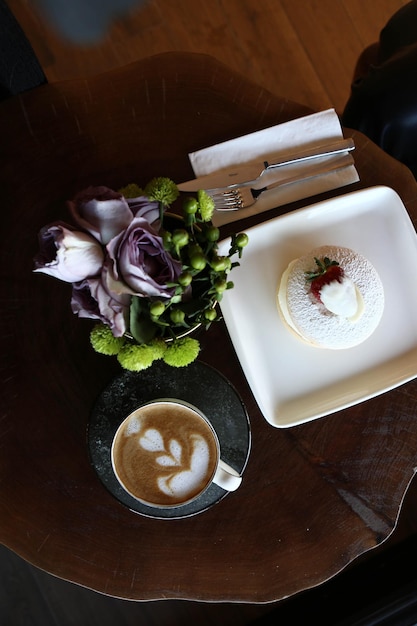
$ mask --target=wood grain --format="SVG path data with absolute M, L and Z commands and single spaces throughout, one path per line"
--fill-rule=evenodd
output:
M 37 55 L 49 81 L 53 82 L 96 74 L 164 51 L 185 51 L 206 53 L 279 96 L 286 97 L 316 110 L 332 107 L 341 113 L 347 100 L 356 61 L 363 49 L 377 40 L 381 29 L 389 18 L 397 9 L 406 4 L 407 0 L 320 0 L 246 0 L 149 0 L 143 7 L 116 21 L 100 43 L 93 46 L 77 46 L 64 41 L 37 10 L 35 0 L 8 0 L 8 4 L 23 28 Z
M 306 114 L 309 109 L 270 93 L 206 55 L 175 53 L 143 60 L 101 76 L 47 85 L 0 104 L 0 120 L 4 128 L 0 174 L 5 211 L 2 234 L 2 293 L 7 294 L 1 309 L 0 387 L 3 397 L 0 437 L 5 454 L 0 456 L 0 540 L 28 561 L 60 577 L 113 596 L 145 600 L 166 598 L 259 603 L 281 599 L 324 582 L 360 555 L 383 542 L 395 526 L 402 498 L 414 473 L 417 426 L 414 415 L 417 389 L 415 381 L 394 391 L 321 420 L 286 431 L 275 430 L 262 418 L 241 370 L 224 325 L 215 325 L 202 338 L 202 360 L 220 369 L 242 395 L 252 422 L 253 446 L 242 488 L 202 515 L 184 520 L 152 520 L 133 514 L 105 491 L 89 462 L 86 447 L 86 427 L 95 398 L 118 370 L 114 362 L 93 352 L 88 341 L 89 324 L 75 318 L 69 309 L 70 286 L 32 273 L 37 231 L 47 222 L 66 217 L 64 201 L 89 184 L 106 184 L 114 188 L 136 179 L 141 185 L 155 175 L 167 175 L 178 181 L 191 175 L 187 154 L 193 149 Z M 356 145 L 355 159 L 361 179 L 351 190 L 383 182 L 399 192 L 414 220 L 417 214 L 417 186 L 411 173 L 358 133 L 353 133 Z

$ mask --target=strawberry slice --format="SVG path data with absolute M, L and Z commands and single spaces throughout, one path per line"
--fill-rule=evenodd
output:
M 327 257 L 321 259 L 314 257 L 317 267 L 316 271 L 305 272 L 306 279 L 310 284 L 310 288 L 311 292 L 318 302 L 322 302 L 321 297 L 321 291 L 324 285 L 327 285 L 335 281 L 341 283 L 344 275 L 344 272 L 337 261 L 332 260 Z

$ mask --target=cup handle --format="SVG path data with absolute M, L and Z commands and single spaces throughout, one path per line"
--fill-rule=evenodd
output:
M 219 464 L 214 477 L 213 482 L 222 488 L 227 491 L 235 491 L 240 485 L 242 481 L 242 478 L 239 473 L 222 460 L 220 460 Z

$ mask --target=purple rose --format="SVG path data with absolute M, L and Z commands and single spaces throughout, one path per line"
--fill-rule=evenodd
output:
M 160 209 L 158 201 L 151 201 L 145 196 L 140 196 L 135 198 L 127 198 L 126 200 L 132 212 L 135 217 L 140 217 L 145 218 L 147 222 L 155 227 L 156 222 L 160 217 Z
M 78 282 L 88 277 L 100 275 L 104 259 L 104 252 L 102 246 L 87 233 L 72 230 L 65 225 L 57 223 L 43 228 L 39 233 L 40 251 L 35 258 L 35 272 L 42 272 L 67 282 Z
M 102 243 L 106 244 L 116 235 L 126 228 L 133 218 L 133 214 L 128 205 L 124 197 L 120 194 L 104 186 L 98 187 L 90 187 L 76 195 L 73 201 L 67 202 L 73 217 L 80 226 L 88 231 Z
M 130 223 L 135 216 L 143 216 L 151 222 L 156 220 L 159 215 L 159 206 L 157 202 L 152 202 L 144 197 L 133 198 L 127 200 L 119 193 L 104 186 L 90 187 L 76 195 L 73 201 L 67 202 L 73 217 L 80 226 L 89 232 L 102 243 L 106 244 L 114 237 L 123 231 Z
M 73 285 L 73 289 L 71 303 L 72 311 L 80 317 L 84 318 L 97 319 L 109 326 L 114 336 L 117 337 L 123 336 L 126 330 L 126 319 L 128 316 L 131 298 L 128 294 L 117 294 L 110 292 L 105 281 L 106 270 L 104 270 L 103 277 L 88 279 Z
M 111 240 L 107 245 L 107 249 L 111 263 L 109 267 L 108 280 L 108 287 L 113 291 L 148 297 L 161 297 L 170 298 L 175 288 L 166 286 L 168 282 L 175 282 L 182 270 L 182 266 L 180 262 L 172 258 L 170 254 L 165 250 L 162 239 L 150 225 L 147 220 L 137 216 L 125 231 Z

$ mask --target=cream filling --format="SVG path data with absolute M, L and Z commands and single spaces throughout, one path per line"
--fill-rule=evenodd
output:
M 285 321 L 299 336 L 303 337 L 303 336 L 294 323 L 288 309 L 287 298 L 287 287 L 288 279 L 292 266 L 296 263 L 297 259 L 291 261 L 287 268 L 282 275 L 278 292 L 278 304 Z
M 347 319 L 353 323 L 359 320 L 363 313 L 364 307 L 363 299 L 357 287 L 350 278 L 344 276 L 340 282 L 335 280 L 328 284 L 323 286 L 320 293 L 322 303 L 331 313 Z

